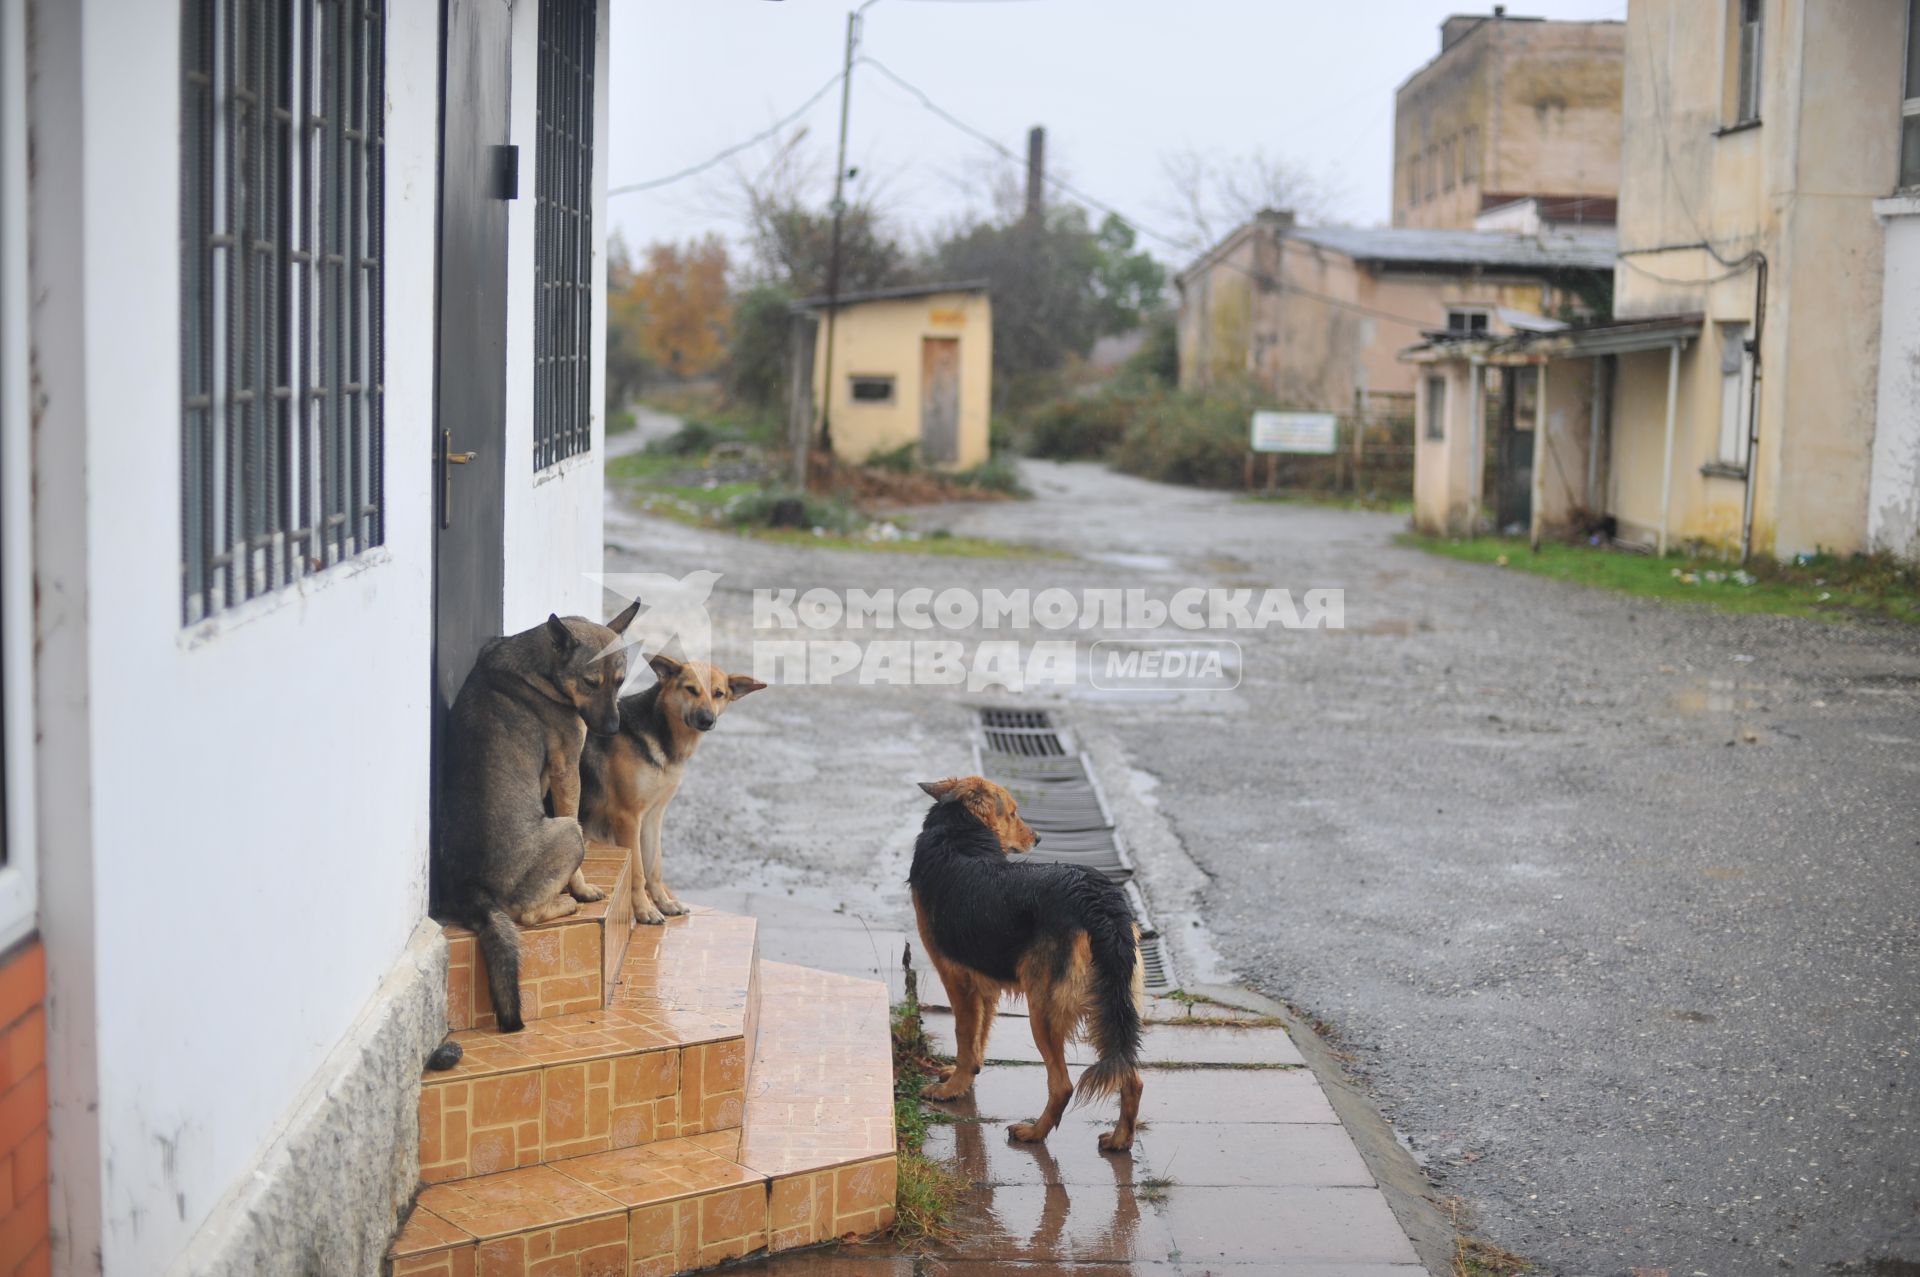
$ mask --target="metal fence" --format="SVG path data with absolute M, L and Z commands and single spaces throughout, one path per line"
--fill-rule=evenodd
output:
M 381 0 L 186 0 L 183 6 L 182 191 L 182 623 L 190 624 L 375 546 L 383 540 L 382 302 L 384 10 Z
M 536 280 L 534 411 L 534 466 L 537 470 L 588 450 L 591 441 L 592 213 L 597 5 L 594 0 L 541 0 L 539 15 L 539 69 L 537 89 Z

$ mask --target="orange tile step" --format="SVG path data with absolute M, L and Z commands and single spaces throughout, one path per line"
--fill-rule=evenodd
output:
M 575 914 L 521 930 L 521 990 L 523 1018 L 529 1022 L 603 1007 L 615 981 L 633 926 L 630 908 L 614 908 L 616 902 L 627 899 L 630 855 L 620 848 L 591 843 L 583 866 L 588 882 L 608 893 L 603 900 L 582 905 Z M 495 1025 L 484 964 L 478 958 L 476 935 L 464 926 L 443 925 L 449 948 L 447 984 L 449 1032 Z
M 661 925 L 638 928 L 607 1007 L 534 1021 L 517 1034 L 471 1028 L 451 1035 L 463 1048 L 462 1060 L 452 1070 L 423 1072 L 420 1104 L 421 1178 L 438 1183 L 740 1126 L 756 1018 L 757 929 L 753 919 L 704 909 Z
M 784 1249 L 885 1228 L 894 1216 L 895 1177 L 887 1000 L 884 985 L 777 963 L 761 963 L 762 1025 L 751 1069 L 744 1130 L 721 1130 L 425 1187 L 388 1255 L 390 1277 L 527 1277 L 551 1272 L 580 1277 L 667 1277 L 766 1248 Z

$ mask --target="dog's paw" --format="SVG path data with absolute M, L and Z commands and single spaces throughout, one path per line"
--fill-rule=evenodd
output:
M 658 901 L 659 911 L 667 916 L 682 916 L 691 913 L 691 909 L 673 897 Z
M 1099 1149 L 1104 1152 L 1126 1152 L 1130 1150 L 1133 1142 L 1130 1135 L 1122 1141 L 1119 1131 L 1116 1130 L 1099 1135 L 1097 1143 Z
M 663 925 L 667 919 L 660 910 L 649 905 L 634 911 L 634 922 L 645 925 Z
M 1008 1128 L 1009 1137 L 1017 1142 L 1029 1143 L 1043 1141 L 1046 1137 L 1046 1132 L 1041 1129 L 1038 1123 L 1031 1122 L 1012 1123 Z
M 570 894 L 579 902 L 588 903 L 599 901 L 606 898 L 606 891 L 591 884 L 584 884 L 578 888 L 569 887 Z
M 951 1077 L 944 1081 L 923 1087 L 921 1094 L 923 1098 L 938 1101 L 945 1101 L 959 1098 L 972 1089 L 970 1080 L 959 1080 Z

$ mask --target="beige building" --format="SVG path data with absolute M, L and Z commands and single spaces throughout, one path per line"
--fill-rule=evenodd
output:
M 986 283 L 973 282 L 911 286 L 841 296 L 835 312 L 830 371 L 825 299 L 800 302 L 797 310 L 818 320 L 811 335 L 811 406 L 815 413 L 814 438 L 826 433 L 838 458 L 855 463 L 914 444 L 924 465 L 945 469 L 968 469 L 988 459 L 992 387 L 992 309 Z
M 1616 243 L 1603 227 L 1524 233 L 1295 226 L 1286 213 L 1266 213 L 1234 232 L 1178 276 L 1180 385 L 1188 391 L 1248 384 L 1280 408 L 1346 412 L 1374 397 L 1410 395 L 1416 375 L 1396 354 L 1430 329 L 1506 333 L 1546 316 L 1580 315 L 1604 288 Z
M 1882 277 L 1915 278 L 1917 262 L 1886 259 L 1887 223 L 1914 216 L 1915 201 L 1890 197 L 1920 174 L 1900 171 L 1912 0 L 1636 0 L 1629 12 L 1615 323 L 1570 332 L 1427 342 L 1406 354 L 1423 372 L 1416 463 L 1416 524 L 1436 533 L 1510 522 L 1501 500 L 1498 433 L 1487 424 L 1517 386 L 1544 377 L 1546 414 L 1522 412 L 1516 431 L 1545 439 L 1542 464 L 1529 466 L 1525 525 L 1536 535 L 1596 525 L 1656 549 L 1683 544 L 1784 555 L 1888 546 L 1911 554 L 1920 492 L 1920 394 L 1890 366 L 1920 355 L 1915 322 L 1883 324 Z
M 1395 227 L 1472 228 L 1482 210 L 1532 196 L 1552 199 L 1570 216 L 1610 223 L 1620 178 L 1622 77 L 1625 26 L 1617 22 L 1556 22 L 1508 16 L 1498 4 L 1489 15 L 1452 15 L 1441 26 L 1441 50 L 1396 92 L 1392 223 Z

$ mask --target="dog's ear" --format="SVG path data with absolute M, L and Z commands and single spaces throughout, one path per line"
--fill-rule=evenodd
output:
M 950 778 L 937 781 L 921 782 L 919 786 L 925 793 L 943 803 L 950 800 L 957 790 L 960 783 L 958 779 Z
M 728 689 L 731 696 L 736 699 L 765 688 L 768 685 L 747 675 L 735 674 L 728 677 Z
M 682 671 L 684 665 L 664 653 L 656 653 L 647 659 L 659 681 L 663 683 L 676 676 Z
M 563 654 L 571 651 L 576 641 L 571 631 L 557 615 L 550 613 L 545 628 L 548 635 L 557 650 Z
M 611 629 L 615 634 L 623 634 L 636 616 L 640 606 L 640 600 L 636 598 L 620 613 L 614 618 L 607 622 L 607 628 Z

